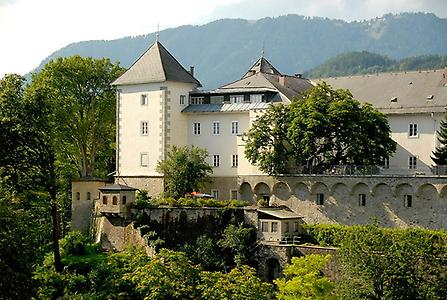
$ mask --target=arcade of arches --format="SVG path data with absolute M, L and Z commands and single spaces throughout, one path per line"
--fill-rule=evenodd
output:
M 379 221 L 381 225 L 395 227 L 422 227 L 432 229 L 447 229 L 447 178 L 439 177 L 418 177 L 340 176 L 298 176 L 294 177 L 242 176 L 239 179 L 239 194 L 241 199 L 252 202 L 258 201 L 261 199 L 270 201 L 270 205 L 285 205 L 304 217 L 305 223 L 335 223 L 349 225 L 370 223 L 375 220 Z

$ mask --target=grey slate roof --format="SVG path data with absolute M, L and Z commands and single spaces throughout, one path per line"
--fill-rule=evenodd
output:
M 114 184 L 112 185 L 107 185 L 98 189 L 101 191 L 134 191 L 138 189 L 124 185 L 118 184 Z
M 303 218 L 303 217 L 291 211 L 283 209 L 267 208 L 258 208 L 257 211 L 268 215 L 278 219 L 294 219 Z
M 166 50 L 160 42 L 156 41 L 128 70 L 112 83 L 114 85 L 125 85 L 158 82 L 170 81 L 190 83 L 194 83 L 200 86 L 200 82 L 181 66 L 181 64 Z
M 184 113 L 191 113 L 204 112 L 208 113 L 213 112 L 239 112 L 251 110 L 256 109 L 265 109 L 272 104 L 263 102 L 259 102 L 257 103 L 251 103 L 229 104 L 193 104 L 188 106 L 181 111 Z
M 246 89 L 259 89 L 264 88 L 277 91 L 284 95 L 288 99 L 282 99 L 287 101 L 294 97 L 295 97 L 302 93 L 309 88 L 312 87 L 312 83 L 308 80 L 303 78 L 293 76 L 283 75 L 270 64 L 265 58 L 261 57 L 249 71 L 239 80 L 220 87 L 217 92 L 225 91 L 232 92 L 240 91 Z M 280 78 L 285 78 L 285 85 L 280 84 Z
M 269 61 L 262 56 L 261 56 L 242 78 L 248 77 L 256 73 L 263 73 L 268 74 L 281 75 L 281 73 L 275 68 L 273 66 Z
M 335 88 L 349 89 L 355 98 L 361 102 L 368 102 L 386 114 L 418 113 L 445 112 L 447 105 L 447 88 L 444 84 L 443 74 L 445 70 L 433 70 L 431 71 L 421 71 L 393 73 L 380 73 L 376 74 L 329 78 L 317 80 L 326 82 Z M 396 101 L 391 101 L 392 98 L 397 98 Z

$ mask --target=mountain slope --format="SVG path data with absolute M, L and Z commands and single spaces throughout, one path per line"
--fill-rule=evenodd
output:
M 447 63 L 447 55 L 427 55 L 415 56 L 398 60 L 389 59 L 389 57 L 365 51 L 360 52 L 351 52 L 340 54 L 328 60 L 322 64 L 308 71 L 304 72 L 304 76 L 311 78 L 320 78 L 341 76 L 361 74 L 369 74 L 379 72 L 393 72 L 419 70 L 438 69 L 443 68 Z
M 290 74 L 303 72 L 320 64 L 330 58 L 344 52 L 364 50 L 383 54 L 395 59 L 424 54 L 447 54 L 447 19 L 441 19 L 432 14 L 420 13 L 404 13 L 397 15 L 386 15 L 380 18 L 359 22 L 348 22 L 323 18 L 314 18 L 292 15 L 250 21 L 238 19 L 223 19 L 200 26 L 183 26 L 165 30 L 160 33 L 160 40 L 173 55 L 187 68 L 193 64 L 196 68 L 196 76 L 206 88 L 213 88 L 241 77 L 260 55 L 264 44 L 265 55 L 281 72 Z M 155 41 L 155 33 L 143 36 L 131 37 L 108 41 L 87 41 L 71 44 L 55 52 L 45 59 L 37 69 L 41 69 L 46 62 L 57 57 L 78 54 L 82 56 L 108 57 L 113 61 L 120 61 L 123 66 L 128 67 Z

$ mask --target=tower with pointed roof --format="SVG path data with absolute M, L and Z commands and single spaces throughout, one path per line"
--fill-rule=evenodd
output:
M 117 149 L 116 160 L 117 182 L 148 189 L 155 193 L 163 191 L 163 177 L 155 171 L 156 166 L 158 161 L 164 159 L 168 147 L 174 143 L 178 145 L 187 145 L 186 133 L 187 123 L 186 117 L 181 114 L 181 110 L 187 106 L 188 93 L 200 86 L 200 82 L 177 61 L 161 43 L 157 40 L 126 72 L 113 82 L 117 89 L 117 130 L 116 137 Z

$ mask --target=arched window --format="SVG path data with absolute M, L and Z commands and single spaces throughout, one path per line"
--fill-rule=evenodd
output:
M 115 196 L 113 196 L 112 200 L 112 204 L 115 205 L 117 205 L 117 197 Z
M 79 202 L 80 198 L 80 192 L 77 192 L 76 194 L 76 198 Z
M 102 202 L 104 205 L 108 205 L 107 204 L 108 201 L 107 196 L 104 195 L 102 198 Z
M 91 200 L 91 193 L 89 192 L 87 192 L 87 200 Z
M 127 201 L 127 196 L 122 196 L 122 204 L 125 205 Z

